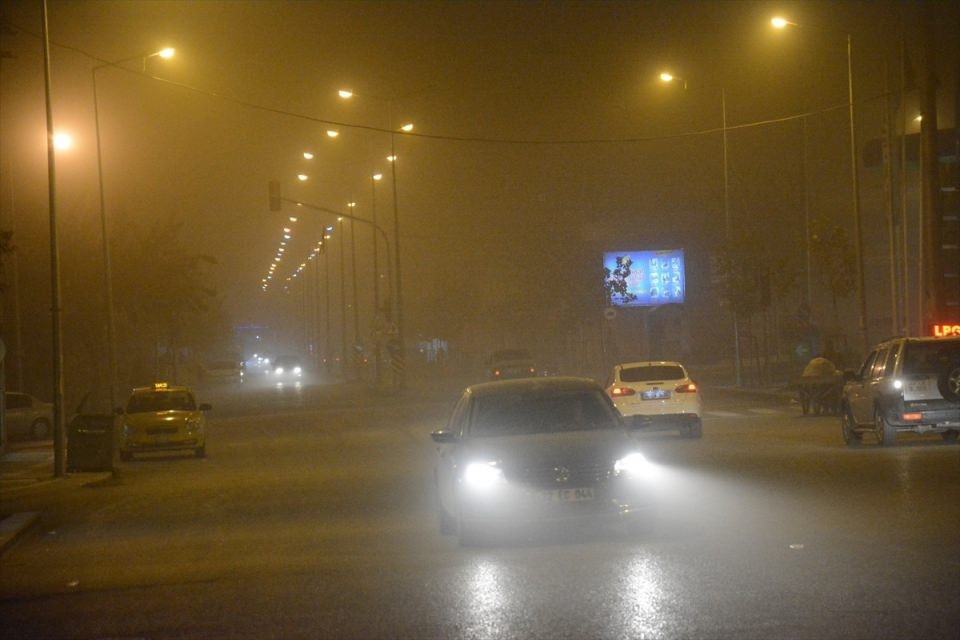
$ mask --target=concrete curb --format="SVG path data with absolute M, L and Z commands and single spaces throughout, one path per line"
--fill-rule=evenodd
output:
M 34 511 L 29 512 L 21 512 L 0 518 L 0 555 L 33 527 L 39 520 L 40 512 Z

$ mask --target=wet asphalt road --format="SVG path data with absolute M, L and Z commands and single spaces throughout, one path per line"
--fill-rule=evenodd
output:
M 900 447 L 882 450 L 869 440 L 853 451 L 843 446 L 836 417 L 802 418 L 797 408 L 778 398 L 745 397 L 707 389 L 704 439 L 690 442 L 668 432 L 640 435 L 647 456 L 658 465 L 659 520 L 653 533 L 635 536 L 614 528 L 533 532 L 484 548 L 465 548 L 438 532 L 432 506 L 430 431 L 441 425 L 453 401 L 442 394 L 370 400 L 359 390 L 308 388 L 214 393 L 207 460 L 176 456 L 145 457 L 121 466 L 118 479 L 83 488 L 55 485 L 4 497 L 4 508 L 43 510 L 41 527 L 4 554 L 0 566 L 0 621 L 8 638 L 957 638 L 960 595 L 960 446 L 943 444 L 938 436 L 902 437 Z

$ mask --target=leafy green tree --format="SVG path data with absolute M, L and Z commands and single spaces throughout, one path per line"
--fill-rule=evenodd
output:
M 637 296 L 629 291 L 627 280 L 631 273 L 632 260 L 628 257 L 616 256 L 616 267 L 612 270 L 607 267 L 603 268 L 604 275 L 603 284 L 606 303 L 608 306 L 612 304 L 615 296 L 621 301 L 626 303 L 634 301 Z

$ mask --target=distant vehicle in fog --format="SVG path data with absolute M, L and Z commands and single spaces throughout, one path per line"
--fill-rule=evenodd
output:
M 528 350 L 515 348 L 496 351 L 492 353 L 487 362 L 487 377 L 491 380 L 502 380 L 518 378 L 532 377 L 537 375 L 537 369 L 534 359 Z
M 622 415 L 635 426 L 655 429 L 678 429 L 681 435 L 697 439 L 702 435 L 701 412 L 701 402 L 697 386 L 683 366 L 678 362 L 660 361 L 646 361 L 616 364 L 613 368 L 606 386 L 606 391 Z
M 238 383 L 243 381 L 244 375 L 244 366 L 242 362 L 231 360 L 221 360 L 208 363 L 202 367 L 201 374 L 201 378 L 204 382 L 211 383 Z
M 8 436 L 20 438 L 31 438 L 37 440 L 48 438 L 52 435 L 53 415 L 53 403 L 44 402 L 26 393 L 14 392 L 5 392 L 5 424 Z
M 269 366 L 267 370 L 269 379 L 276 382 L 296 382 L 302 380 L 303 374 L 303 366 L 301 361 L 298 357 L 289 355 L 282 355 L 274 359 Z

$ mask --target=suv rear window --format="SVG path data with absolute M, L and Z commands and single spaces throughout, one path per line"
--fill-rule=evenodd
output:
M 674 365 L 653 365 L 651 366 L 634 367 L 621 369 L 620 376 L 621 381 L 626 382 L 642 382 L 668 380 L 677 380 L 686 378 L 684 371 L 681 367 Z
M 952 363 L 960 361 L 960 340 L 950 340 L 941 342 L 908 342 L 905 347 L 904 363 L 902 369 L 903 374 L 940 374 L 945 367 Z

